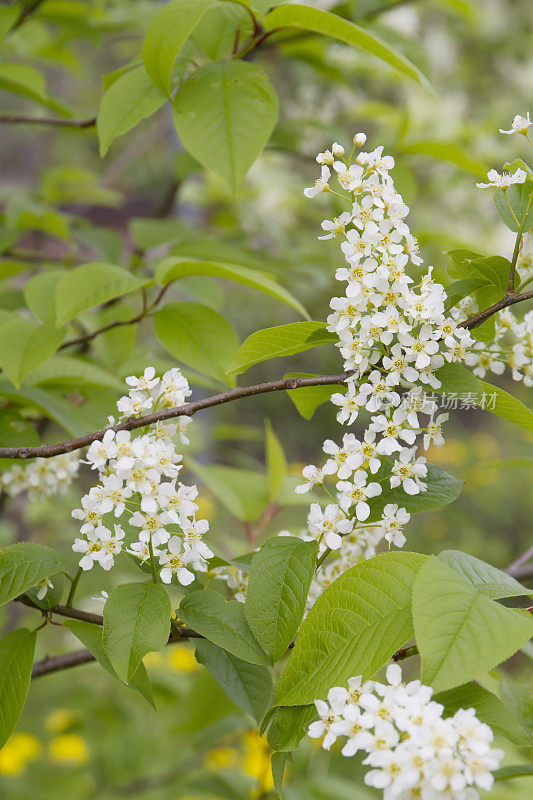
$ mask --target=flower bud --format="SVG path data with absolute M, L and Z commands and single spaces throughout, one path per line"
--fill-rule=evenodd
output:
M 362 147 L 365 143 L 367 139 L 367 137 L 365 133 L 361 132 L 356 134 L 355 134 L 353 138 L 353 144 L 357 147 Z

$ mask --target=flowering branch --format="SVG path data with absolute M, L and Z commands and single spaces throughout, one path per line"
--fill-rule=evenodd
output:
M 131 431 L 158 422 L 181 416 L 191 416 L 198 411 L 245 397 L 276 391 L 287 391 L 305 387 L 331 385 L 343 383 L 350 375 L 350 371 L 341 374 L 279 380 L 243 387 L 237 387 L 226 392 L 193 402 L 141 417 L 132 417 L 120 423 L 77 438 L 53 445 L 44 445 L 32 447 L 17 446 L 13 447 L 0 447 L 0 458 L 13 458 L 26 459 L 38 457 L 48 458 L 78 450 L 102 438 L 108 430 L 118 431 L 125 430 Z

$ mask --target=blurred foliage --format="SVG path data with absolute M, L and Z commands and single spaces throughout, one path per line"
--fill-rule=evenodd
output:
M 28 279 L 48 277 L 80 261 L 119 262 L 138 274 L 168 254 L 236 261 L 275 277 L 303 303 L 313 319 L 324 319 L 338 255 L 329 242 L 315 244 L 324 205 L 306 203 L 301 191 L 314 173 L 314 154 L 335 139 L 346 143 L 357 129 L 398 158 L 394 179 L 412 209 L 411 221 L 427 263 L 434 263 L 437 277 L 446 279 L 446 250 L 464 245 L 486 255 L 512 248 L 512 235 L 499 221 L 488 196 L 475 195 L 474 181 L 512 145 L 494 133 L 531 102 L 533 7 L 530 0 L 411 0 L 384 13 L 382 0 L 322 4 L 381 33 L 431 77 L 438 98 L 346 45 L 318 37 L 294 34 L 276 46 L 265 44 L 252 58 L 266 69 L 279 95 L 280 124 L 235 198 L 222 179 L 203 170 L 180 146 L 168 107 L 113 144 L 101 161 L 93 128 L 1 125 L 2 163 L 0 249 L 0 314 L 22 308 Z M 139 697 L 90 666 L 36 680 L 16 733 L 0 753 L 0 796 L 6 800 L 131 797 L 146 800 L 240 800 L 265 797 L 272 788 L 267 745 L 255 732 L 252 720 L 232 705 L 207 671 L 197 668 L 191 645 L 178 645 L 145 661 L 153 680 L 157 714 Z M 26 7 L 29 16 L 3 42 L 2 61 L 34 65 L 46 82 L 31 81 L 24 96 L 10 92 L 0 73 L 1 115 L 63 114 L 88 121 L 96 114 L 102 90 L 122 66 L 138 58 L 140 40 L 157 5 L 151 0 L 46 0 L 40 3 L 1 5 L 0 28 L 7 30 Z M 413 518 L 408 531 L 410 549 L 431 553 L 456 546 L 503 568 L 530 544 L 533 511 L 531 435 L 479 410 L 454 414 L 445 448 L 428 456 L 466 481 L 464 492 L 451 508 Z M 319 449 L 334 423 L 334 410 L 322 405 L 309 423 L 299 417 L 287 396 L 273 394 L 206 412 L 194 424 L 192 451 L 196 458 L 264 472 L 264 432 L 256 420 L 268 417 L 288 457 L 289 480 Z M 214 310 L 223 309 L 241 339 L 257 329 L 298 319 L 292 308 L 238 284 L 200 275 L 187 277 L 168 290 L 167 301 L 199 300 Z M 353 786 L 354 763 L 305 743 L 289 768 L 287 800 L 364 800 L 374 792 Z M 79 486 L 62 498 L 27 504 L 21 499 L 7 503 L 0 527 L 0 546 L 22 538 L 68 547 L 76 530 L 69 512 L 78 501 Z M 174 364 L 153 337 L 150 319 L 135 328 L 126 325 L 94 340 L 86 360 L 120 379 L 149 363 Z M 85 430 L 103 424 L 116 398 L 115 387 L 52 378 L 36 383 L 52 397 L 71 403 L 76 424 Z M 251 532 L 203 488 L 200 514 L 209 518 L 219 553 L 230 557 L 244 551 Z M 274 505 L 254 523 L 259 537 L 302 524 L 302 508 Z M 98 319 L 78 317 L 79 334 L 117 318 L 128 320 L 142 309 L 135 293 L 100 311 Z M 336 354 L 323 347 L 291 360 L 290 368 L 312 372 L 338 372 Z M 526 778 L 500 783 L 490 796 L 496 800 L 528 800 L 532 787 Z M 51 648 L 76 646 L 71 633 L 46 629 L 38 644 L 41 657 Z M 278 364 L 265 363 L 246 373 L 246 383 L 283 376 Z M 19 443 L 29 443 L 27 421 L 36 421 L 31 405 L 16 408 Z M 0 623 L 9 628 L 27 618 L 24 608 L 2 609 Z M 56 420 L 34 429 L 45 442 L 60 437 Z M 219 384 L 207 376 L 191 376 L 198 392 L 211 393 Z M 91 573 L 84 585 L 85 599 L 101 590 L 100 575 Z M 526 760 L 528 754 L 505 743 L 508 764 Z M 128 575 L 125 567 L 112 573 L 117 583 Z M 518 673 L 527 660 L 522 655 L 512 667 Z

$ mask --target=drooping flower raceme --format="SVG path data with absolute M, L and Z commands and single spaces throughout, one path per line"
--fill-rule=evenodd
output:
M 207 520 L 196 519 L 198 487 L 183 484 L 177 480 L 182 467 L 182 456 L 177 451 L 172 437 L 177 437 L 182 444 L 187 444 L 186 429 L 192 418 L 183 416 L 171 423 L 157 423 L 144 433 L 108 430 L 101 441 L 92 442 L 85 460 L 98 475 L 98 481 L 81 500 L 80 508 L 73 509 L 72 516 L 80 522 L 80 537 L 75 540 L 72 548 L 81 554 L 80 567 L 87 571 L 97 563 L 105 570 L 112 568 L 116 554 L 126 551 L 142 563 L 148 562 L 164 583 L 170 583 L 174 576 L 184 586 L 194 581 L 194 571 L 206 571 L 206 560 L 214 555 L 202 538 L 209 528 Z M 184 404 L 190 393 L 188 383 L 178 368 L 172 369 L 158 379 L 154 367 L 148 367 L 142 376 L 126 378 L 130 392 L 118 400 L 117 407 L 124 417 L 135 416 Z
M 373 555 L 377 543 L 383 539 L 399 547 L 406 541 L 401 529 L 410 516 L 400 503 L 383 504 L 381 514 L 372 514 L 372 500 L 379 497 L 386 486 L 412 496 L 426 490 L 427 460 L 417 452 L 417 438 L 424 449 L 443 444 L 442 426 L 448 415 L 437 415 L 437 403 L 424 397 L 424 393 L 441 387 L 435 372 L 446 363 L 464 360 L 474 341 L 467 330 L 445 315 L 444 303 L 446 298 L 444 287 L 433 280 L 431 267 L 416 285 L 406 268 L 421 265 L 417 243 L 405 221 L 409 209 L 396 189 L 390 173 L 395 159 L 383 154 L 382 146 L 371 152 L 360 152 L 354 164 L 338 143 L 316 157 L 323 170 L 315 186 L 304 192 L 308 198 L 331 190 L 329 181 L 335 176 L 348 207 L 336 220 L 321 223 L 327 238 L 339 237 L 347 266 L 337 269 L 336 278 L 346 285 L 344 294 L 333 298 L 326 327 L 338 336 L 337 345 L 348 373 L 346 393 L 335 393 L 330 400 L 338 407 L 337 422 L 352 425 L 364 411 L 371 416 L 360 440 L 352 433 L 345 434 L 340 445 L 328 439 L 323 448 L 327 458 L 323 467 L 308 465 L 303 471 L 304 482 L 295 490 L 301 494 L 313 487 L 324 488 L 330 500 L 325 508 L 313 502 L 304 536 L 320 541 L 320 552 L 342 550 L 344 537 L 351 536 L 353 543 L 339 559 L 351 566 L 354 561 L 354 544 L 360 535 L 364 546 L 356 545 L 355 552 Z M 327 585 L 329 573 L 339 574 L 339 564 L 322 568 L 317 575 Z M 366 141 L 364 135 L 356 134 L 352 152 Z
M 335 687 L 329 690 L 327 700 L 314 700 L 319 718 L 309 726 L 308 735 L 312 738 L 323 738 L 322 747 L 328 751 L 339 738 L 343 743 L 341 754 L 349 758 L 359 753 L 366 754 L 362 763 L 369 768 L 364 778 L 366 784 L 382 791 L 384 800 L 437 800 L 477 800 L 479 789 L 489 790 L 494 782 L 493 774 L 504 755 L 503 751 L 492 747 L 493 733 L 489 726 L 479 721 L 474 709 L 459 709 L 453 716 L 444 717 L 444 706 L 432 699 L 432 689 L 416 680 L 406 684 L 402 682 L 402 673 L 399 665 L 393 664 L 387 668 L 387 684 L 374 681 L 362 682 L 361 677 L 349 678 L 348 687 Z

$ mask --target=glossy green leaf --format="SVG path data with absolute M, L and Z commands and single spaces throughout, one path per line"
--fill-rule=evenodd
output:
M 316 542 L 305 542 L 298 538 L 290 536 L 271 537 L 253 557 L 250 567 L 248 589 L 244 610 L 245 616 L 255 637 L 269 657 L 274 663 L 283 656 L 296 635 L 304 613 L 308 591 L 315 571 L 318 547 Z
M 528 212 L 528 205 L 531 194 L 533 191 L 533 182 L 527 179 L 524 183 L 511 185 L 505 192 L 501 189 L 497 189 L 494 195 L 494 202 L 501 219 L 508 228 L 514 232 L 518 232 L 527 211 L 527 218 L 524 224 L 524 231 L 528 231 L 533 225 L 533 204 L 531 204 Z
M 4 746 L 16 725 L 23 708 L 30 683 L 36 640 L 36 633 L 23 628 L 7 633 L 0 641 L 0 749 Z
M 429 90 L 433 91 L 427 79 L 416 66 L 395 49 L 367 29 L 362 28 L 343 18 L 324 10 L 297 4 L 281 5 L 268 14 L 263 21 L 264 26 L 268 31 L 280 28 L 296 28 L 331 37 L 346 44 L 350 44 L 383 61 L 403 75 L 419 83 Z
M 18 542 L 0 551 L 0 604 L 5 603 L 24 593 L 28 589 L 57 572 L 61 564 L 61 556 L 57 551 L 45 546 L 28 542 Z
M 178 615 L 183 622 L 210 641 L 248 663 L 268 666 L 269 662 L 266 655 L 254 637 L 245 618 L 243 605 L 235 600 L 225 601 L 222 595 L 214 590 L 205 589 L 191 591 L 183 599 L 178 610 Z
M 101 626 L 79 620 L 66 620 L 62 625 L 74 634 L 91 653 L 107 673 L 117 680 L 120 680 L 107 655 L 103 645 L 103 630 Z M 141 661 L 130 681 L 129 685 L 136 690 L 155 708 L 151 682 L 143 662 Z
M 231 60 L 206 64 L 192 73 L 181 86 L 174 100 L 174 121 L 179 136 L 185 148 L 204 166 L 227 180 L 233 192 L 237 191 L 254 161 L 264 148 L 277 121 L 278 107 L 277 97 L 268 77 L 257 65 L 239 60 Z
M 228 369 L 228 373 L 237 375 L 246 371 L 252 366 L 263 361 L 296 354 L 320 345 L 329 344 L 337 339 L 336 335 L 328 331 L 324 322 L 309 321 L 289 324 L 264 329 L 253 333 L 244 341 Z
M 257 664 L 250 664 L 206 639 L 198 641 L 196 645 L 196 659 L 207 668 L 232 702 L 252 716 L 259 723 L 271 702 L 273 691 L 272 675 L 267 667 Z
M 169 638 L 171 608 L 169 596 L 165 587 L 160 584 L 143 584 L 131 583 L 121 585 L 111 591 L 104 607 L 103 647 L 110 662 L 118 676 L 124 683 L 129 683 L 139 666 L 143 657 L 150 652 L 157 652 L 165 646 Z
M 64 332 L 49 325 L 37 324 L 21 317 L 0 324 L 0 366 L 9 380 L 18 388 L 24 376 L 44 362 L 57 351 L 64 338 Z
M 525 587 L 508 574 L 477 558 L 462 551 L 454 550 L 445 550 L 438 555 L 439 559 L 473 585 L 480 592 L 490 598 L 497 599 L 527 595 L 531 595 L 531 590 Z
M 138 290 L 150 283 L 146 279 L 136 277 L 126 270 L 115 265 L 98 262 L 92 262 L 75 267 L 64 274 L 57 286 L 55 296 L 56 320 L 59 327 L 74 318 L 82 311 L 93 307 Z
M 418 574 L 413 591 L 413 616 L 416 639 L 422 662 L 422 681 L 433 686 L 437 692 L 449 689 L 474 679 L 510 657 L 533 635 L 533 616 L 526 611 L 506 608 L 487 597 L 480 591 L 437 558 L 432 556 L 426 562 Z
M 160 344 L 174 357 L 197 370 L 226 383 L 228 382 L 226 371 L 228 365 L 232 360 L 239 347 L 238 337 L 229 322 L 220 314 L 207 306 L 190 302 L 180 302 L 167 305 L 155 313 L 155 331 Z
M 427 556 L 404 552 L 389 552 L 369 559 L 348 570 L 333 582 L 317 600 L 303 623 L 275 694 L 275 703 L 281 705 L 304 705 L 326 696 L 331 686 L 343 685 L 350 676 L 362 675 L 364 680 L 372 677 L 399 647 L 410 639 L 413 634 L 410 604 L 412 587 L 417 573 L 425 562 Z
M 411 514 L 421 513 L 439 508 L 456 500 L 460 493 L 463 485 L 463 481 L 458 480 L 439 466 L 427 464 L 428 471 L 427 476 L 423 479 L 427 486 L 426 491 L 413 495 L 409 495 L 405 493 L 402 486 L 391 488 L 388 480 L 382 484 L 382 493 L 369 501 L 371 512 L 367 521 L 372 522 L 380 519 L 386 504 L 395 503 L 404 508 Z
M 436 371 L 435 375 L 441 382 L 441 386 L 434 391 L 447 395 L 460 395 L 468 393 L 480 396 L 483 392 L 481 384 L 479 380 L 470 369 L 461 364 L 455 363 L 447 363 Z
M 165 286 L 174 281 L 190 275 L 206 275 L 226 279 L 260 291 L 285 303 L 295 309 L 303 316 L 308 318 L 308 313 L 299 301 L 291 294 L 274 280 L 263 273 L 238 264 L 211 261 L 193 260 L 187 260 L 181 257 L 169 256 L 161 261 L 157 267 L 155 276 L 160 286 Z
M 166 94 L 152 82 L 143 66 L 139 66 L 126 72 L 110 85 L 102 96 L 97 119 L 97 130 L 101 157 L 105 156 L 111 143 L 119 136 L 129 131 L 144 119 L 150 116 L 160 108 L 166 100 Z
M 142 55 L 146 71 L 153 82 L 165 95 L 169 96 L 171 91 L 171 82 L 173 66 L 181 49 L 208 9 L 214 5 L 214 0 L 173 0 L 162 7 L 154 16 L 146 34 L 143 45 Z

